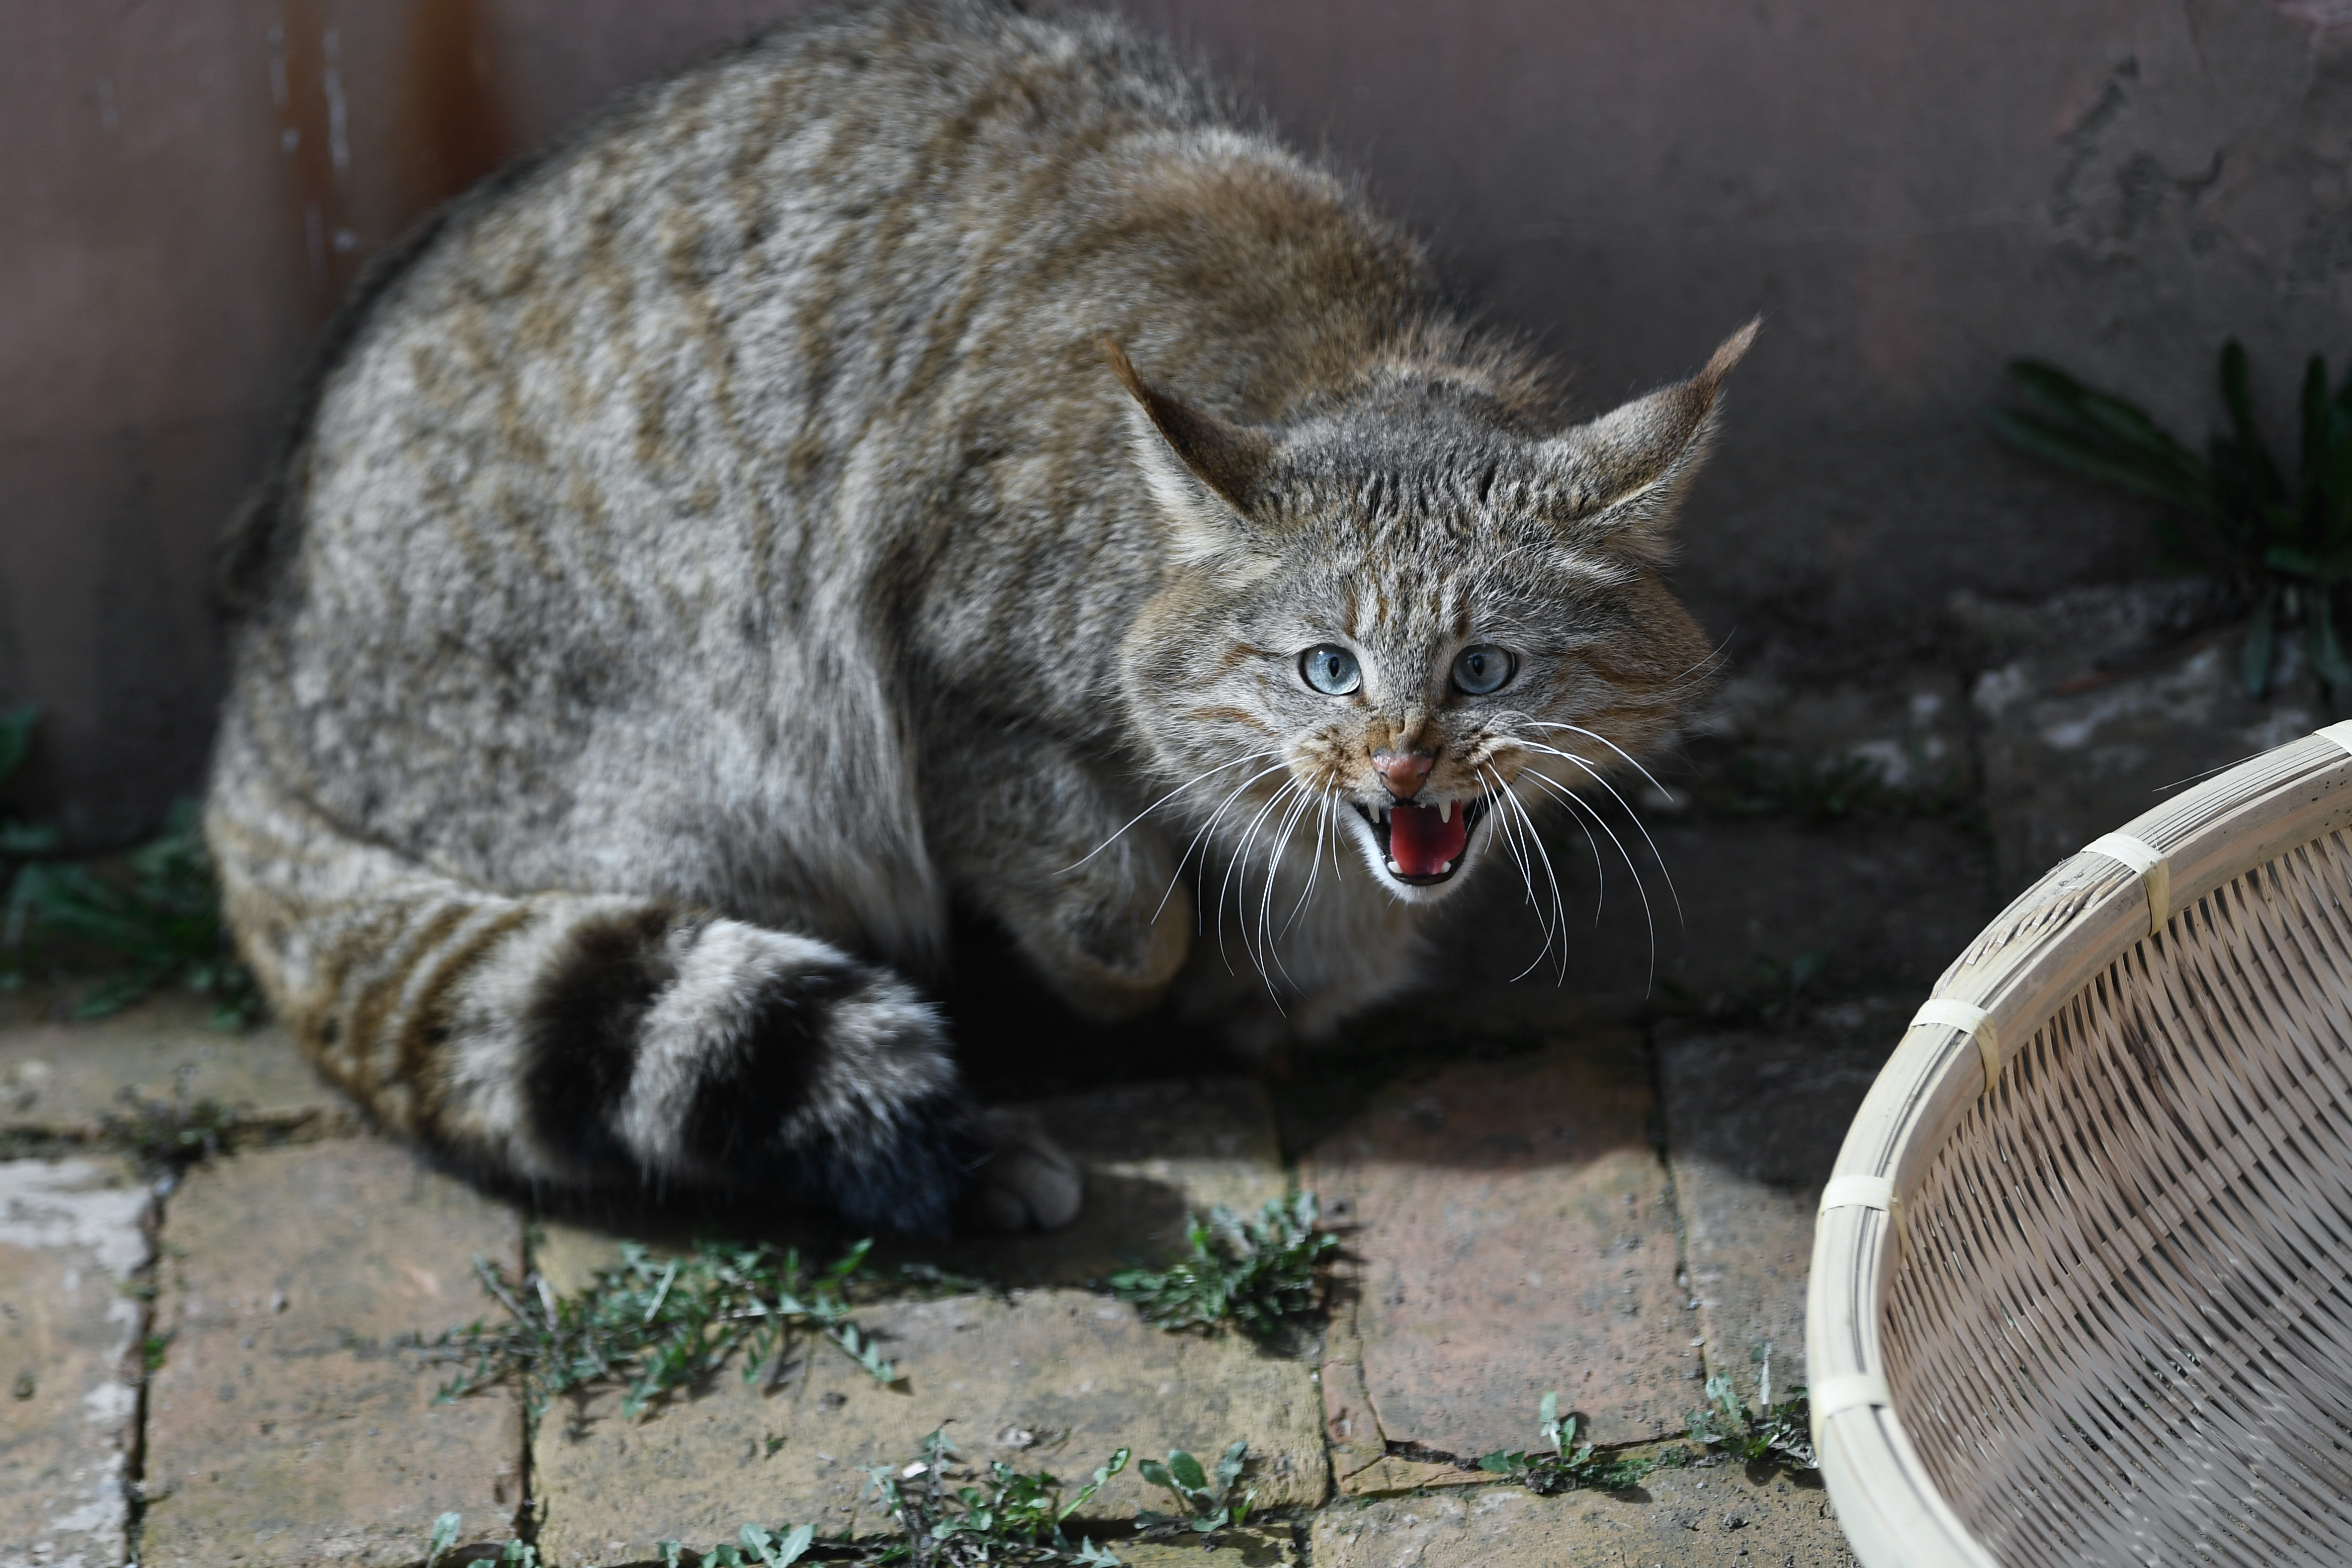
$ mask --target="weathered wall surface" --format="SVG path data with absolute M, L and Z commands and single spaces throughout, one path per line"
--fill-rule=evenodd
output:
M 2137 515 L 2030 471 L 1990 445 L 1974 418 L 2011 355 L 2032 352 L 2142 395 L 2190 433 L 2208 421 L 2211 355 L 2227 335 L 2246 341 L 2277 422 L 2303 354 L 2352 346 L 2352 0 L 1979 0 L 1962 7 L 1925 0 L 1128 0 L 1254 87 L 1297 139 L 1328 146 L 1428 235 L 1465 288 L 1569 363 L 1594 405 L 1686 371 L 1732 326 L 1760 310 L 1768 332 L 1738 379 L 1727 442 L 1694 507 L 1682 584 L 1718 637 L 1818 632 L 1823 650 L 1920 636 L 1952 587 L 2018 595 L 2135 573 L 2143 553 Z M 27 789 L 89 840 L 133 832 L 198 777 L 219 668 L 204 588 L 209 542 L 259 453 L 309 337 L 362 257 L 411 216 L 619 86 L 798 7 L 772 0 L 212 0 L 199 6 L 25 0 L 0 9 L 0 704 L 37 700 L 50 717 Z

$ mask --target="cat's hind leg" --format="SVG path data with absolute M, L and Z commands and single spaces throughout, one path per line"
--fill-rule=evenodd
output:
M 348 835 L 280 787 L 231 725 L 219 751 L 205 824 L 237 943 L 280 1016 L 326 1072 L 380 1121 L 489 1173 L 534 1185 L 718 1188 L 785 1194 L 823 1205 L 854 1226 L 940 1234 L 966 1197 L 993 1224 L 1061 1224 L 1077 1208 L 1077 1173 L 1034 1141 L 991 1133 L 964 1097 L 938 1014 L 904 979 L 823 942 L 653 900 L 555 892 L 512 898 L 470 886 Z

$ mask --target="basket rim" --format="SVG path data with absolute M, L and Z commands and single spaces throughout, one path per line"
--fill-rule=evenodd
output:
M 1841 1147 L 1817 1221 L 1807 1299 L 1806 1336 L 1813 1437 L 1824 1482 L 1853 1551 L 1867 1568 L 2000 1568 L 1937 1489 L 1905 1430 L 1888 1386 L 1881 1329 L 1900 1247 L 1900 1207 L 2004 1061 L 2093 977 L 2196 900 L 2285 851 L 2352 823 L 2352 721 L 2265 751 L 2145 814 L 2056 865 L 1991 921 L 1945 972 L 1874 1082 Z

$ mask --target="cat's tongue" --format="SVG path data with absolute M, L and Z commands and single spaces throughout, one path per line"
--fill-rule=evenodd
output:
M 1467 814 L 1462 803 L 1455 803 L 1447 820 L 1441 821 L 1438 808 L 1400 804 L 1391 809 L 1390 856 L 1401 874 L 1408 876 L 1436 876 L 1461 856 L 1467 839 Z

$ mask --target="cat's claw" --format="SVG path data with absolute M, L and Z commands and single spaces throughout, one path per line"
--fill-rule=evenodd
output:
M 1082 1168 L 1045 1131 L 1033 1112 L 1000 1107 L 982 1113 L 982 1125 L 992 1152 L 975 1173 L 963 1207 L 972 1227 L 1003 1233 L 1060 1228 L 1076 1217 L 1081 1206 L 1084 1183 Z

